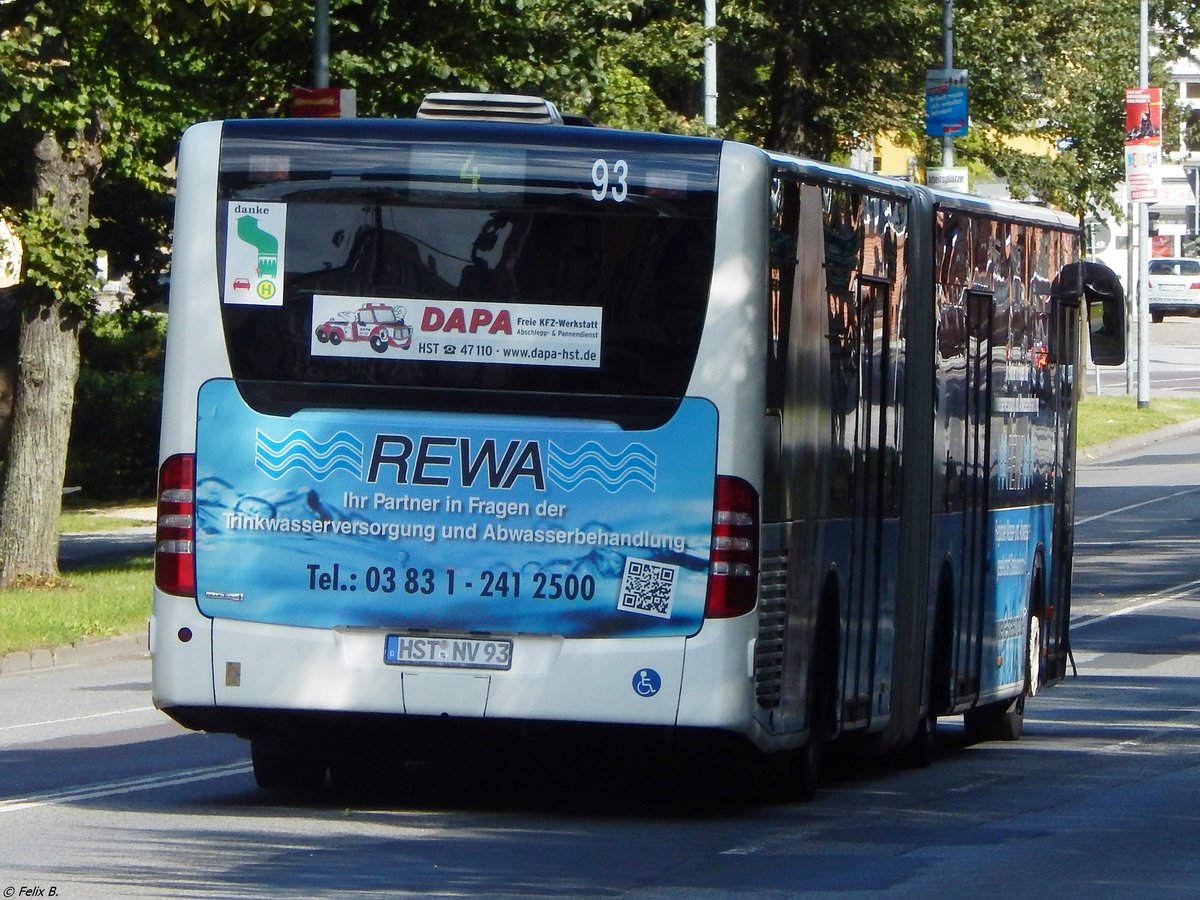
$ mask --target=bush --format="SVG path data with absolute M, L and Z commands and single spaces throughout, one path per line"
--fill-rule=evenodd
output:
M 97 500 L 124 500 L 154 497 L 156 487 L 158 444 L 162 391 L 162 354 L 165 322 L 162 316 L 133 313 L 98 314 L 81 339 L 82 367 L 76 392 L 67 464 L 67 485 L 81 487 L 84 497 Z
M 162 373 L 164 360 L 166 316 L 130 310 L 120 312 L 100 313 L 92 317 L 80 338 L 82 367 L 108 373 L 126 372 Z

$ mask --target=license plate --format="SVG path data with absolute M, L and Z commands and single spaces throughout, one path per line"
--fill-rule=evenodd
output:
M 392 665 L 401 665 L 508 670 L 512 663 L 512 641 L 504 639 L 484 639 L 441 637 L 422 635 L 388 635 L 385 642 L 385 663 Z

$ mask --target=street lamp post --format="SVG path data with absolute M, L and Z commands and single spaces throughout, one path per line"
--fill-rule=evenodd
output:
M 328 0 L 316 0 L 315 7 L 314 42 L 313 87 L 318 88 L 329 88 L 329 5 Z
M 1149 219 L 1148 203 L 1140 201 L 1138 208 L 1138 378 L 1137 405 L 1140 410 L 1150 407 L 1149 335 L 1148 270 L 1150 250 Z M 1140 11 L 1139 86 L 1144 89 L 1149 87 L 1148 52 L 1148 0 L 1140 0 Z
M 704 48 L 704 80 L 705 86 L 704 109 L 704 117 L 705 125 L 710 129 L 715 128 L 717 121 L 717 65 L 716 44 L 711 32 L 716 26 L 716 0 L 705 0 L 705 13 L 704 26 L 707 32 Z
M 943 47 L 944 67 L 948 74 L 954 68 L 953 53 L 953 34 L 954 12 L 953 0 L 943 0 Z M 953 136 L 945 135 L 942 139 L 942 167 L 949 168 L 954 167 L 954 147 Z

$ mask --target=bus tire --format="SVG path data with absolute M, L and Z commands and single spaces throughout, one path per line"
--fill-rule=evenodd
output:
M 330 761 L 329 767 L 331 787 L 336 791 L 353 795 L 372 794 L 394 794 L 402 788 L 405 763 L 403 756 L 368 754 L 359 755 L 349 754 L 336 757 Z
M 786 796 L 793 801 L 807 802 L 814 798 L 820 785 L 825 745 L 836 733 L 836 685 L 834 673 L 838 657 L 838 596 L 836 582 L 831 576 L 827 583 L 814 632 L 808 679 L 808 736 L 803 747 L 785 752 L 783 782 Z
M 1036 694 L 1041 678 L 1041 627 L 1040 610 L 1035 602 L 1031 602 L 1027 628 L 1027 650 L 1023 661 L 1024 675 L 1024 684 L 1020 695 L 1014 699 L 986 705 L 963 713 L 967 738 L 973 742 L 988 741 L 1017 741 L 1023 732 L 1023 716 L 1026 697 Z
M 948 690 L 950 663 L 950 642 L 952 638 L 952 623 L 950 619 L 952 607 L 952 582 L 948 571 L 943 571 L 935 613 L 933 639 L 926 710 L 917 726 L 917 732 L 903 752 L 903 763 L 912 768 L 929 768 L 936 756 L 936 736 L 938 713 L 948 705 Z
M 785 800 L 792 802 L 809 802 L 816 796 L 820 781 L 822 741 L 811 732 L 803 747 L 777 752 L 771 759 L 771 780 Z
M 931 704 L 917 725 L 917 731 L 903 751 L 903 763 L 911 768 L 927 768 L 931 766 L 936 756 L 936 742 L 937 716 Z
M 296 749 L 285 742 L 254 738 L 251 742 L 251 756 L 255 780 L 260 788 L 271 790 L 314 790 L 323 786 L 327 767 L 324 761 L 313 754 Z
M 988 704 L 964 712 L 964 724 L 967 738 L 972 743 L 991 741 L 1017 741 L 1023 732 L 1023 714 L 1025 698 L 1023 694 L 1017 698 Z

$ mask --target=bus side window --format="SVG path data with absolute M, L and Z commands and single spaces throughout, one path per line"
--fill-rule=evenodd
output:
M 797 247 L 800 195 L 798 182 L 776 179 L 772 186 L 772 215 L 769 235 L 768 360 L 767 409 L 780 409 L 783 405 L 788 349 L 788 332 L 790 325 L 795 270 L 797 262 Z
M 773 180 L 771 194 L 771 219 L 769 229 L 769 273 L 766 363 L 766 427 L 764 435 L 764 475 L 766 484 L 788 485 L 783 472 L 783 423 L 790 349 L 789 344 L 795 283 L 800 207 L 800 188 L 797 182 L 778 178 Z M 765 492 L 763 497 L 764 515 L 767 521 L 778 521 L 786 517 L 788 491 L 784 488 Z

